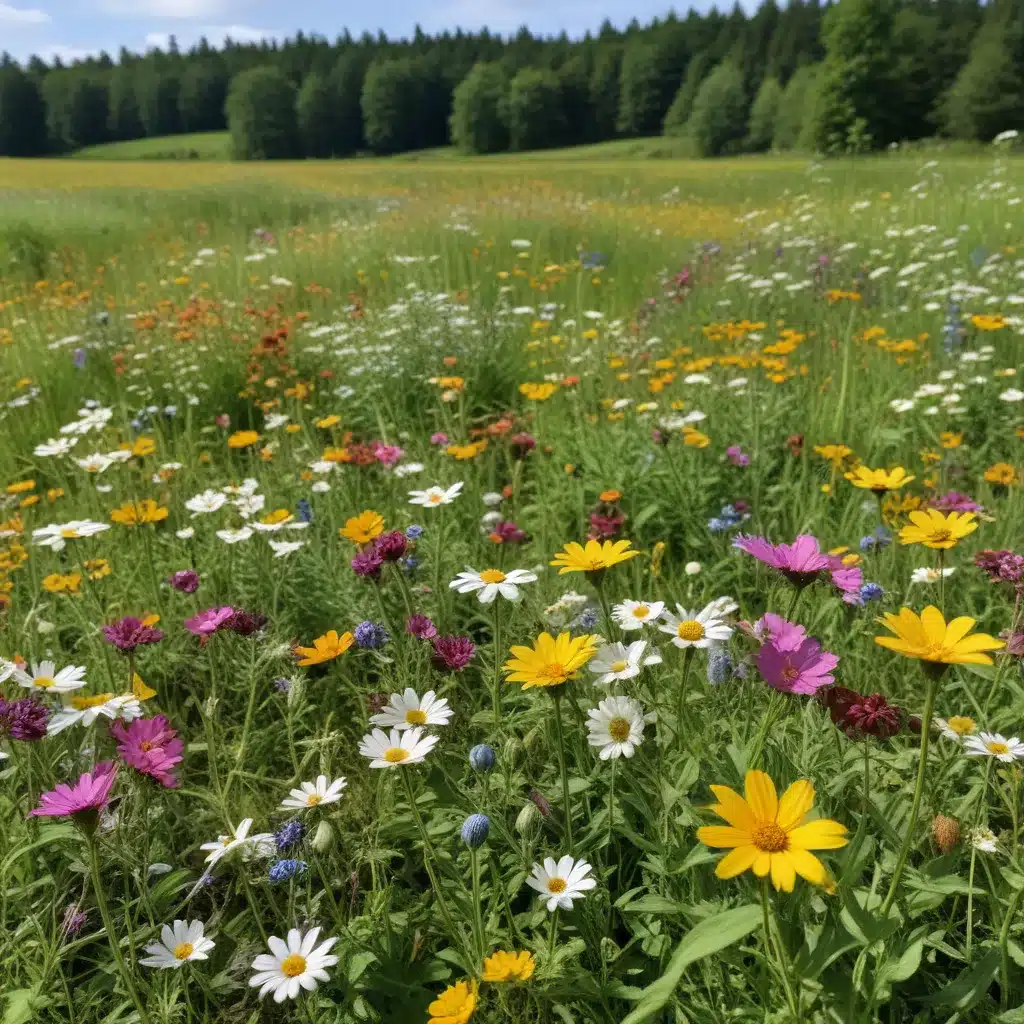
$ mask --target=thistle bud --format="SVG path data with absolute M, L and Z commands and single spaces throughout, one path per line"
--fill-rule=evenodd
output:
M 516 833 L 525 839 L 530 839 L 535 836 L 540 826 L 541 815 L 534 803 L 525 803 L 517 816 L 514 826 Z
M 322 819 L 319 824 L 313 838 L 312 843 L 313 848 L 316 852 L 321 853 L 325 852 L 332 846 L 334 839 L 334 832 L 332 827 L 326 819 Z
M 466 818 L 461 829 L 461 837 L 464 843 L 472 849 L 476 849 L 483 845 L 489 834 L 489 818 L 482 814 L 473 814 Z
M 961 839 L 961 831 L 959 823 L 956 819 L 938 813 L 933 820 L 931 827 L 933 837 L 937 846 L 942 854 L 948 854 L 958 845 Z

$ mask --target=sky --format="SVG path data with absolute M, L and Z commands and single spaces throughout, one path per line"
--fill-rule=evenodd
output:
M 486 28 L 509 35 L 525 23 L 534 33 L 582 35 L 587 29 L 596 30 L 605 18 L 622 28 L 635 16 L 641 23 L 668 12 L 672 0 L 377 0 L 371 4 L 351 0 L 187 0 L 0 0 L 0 51 L 5 50 L 21 61 L 36 53 L 48 60 L 58 55 L 66 62 L 105 50 L 114 57 L 122 45 L 139 53 L 154 45 L 164 47 L 172 33 L 184 50 L 204 35 L 218 46 L 226 36 L 241 41 L 288 37 L 300 30 L 333 39 L 346 28 L 354 35 L 382 30 L 394 39 L 410 35 L 418 23 L 428 34 L 460 27 L 468 30 Z M 692 5 L 701 8 L 709 6 L 708 0 L 700 0 Z M 676 5 L 684 11 L 691 5 L 685 2 Z

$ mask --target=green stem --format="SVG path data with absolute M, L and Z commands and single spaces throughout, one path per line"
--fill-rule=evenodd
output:
M 501 631 L 501 617 L 500 606 L 502 599 L 500 595 L 494 601 L 493 636 L 494 676 L 492 686 L 492 703 L 494 715 L 494 726 L 496 730 L 500 729 L 501 722 L 502 662 Z
M 977 853 L 977 848 L 974 844 L 973 837 L 971 837 L 972 847 L 969 871 L 966 930 L 966 954 L 969 959 L 972 950 L 973 928 L 973 909 L 974 881 Z M 987 792 L 994 758 L 990 757 L 987 760 L 985 775 L 974 823 L 975 831 L 980 827 L 984 811 Z
M 88 840 L 91 872 L 94 896 L 101 916 L 108 941 L 123 982 L 143 1024 L 149 1024 L 149 1017 L 144 1003 L 135 987 L 114 929 L 103 888 L 99 862 L 98 845 L 94 837 L 90 836 Z
M 561 693 L 555 690 L 553 694 L 555 713 L 554 717 L 561 783 L 563 811 L 567 851 L 569 855 L 574 855 L 574 848 L 572 826 L 572 817 L 569 793 L 568 774 L 565 753 L 564 735 L 561 708 Z
M 475 914 L 475 923 L 478 936 L 477 940 L 481 962 L 487 953 L 487 944 L 482 905 L 480 878 L 479 853 L 476 848 L 470 848 L 474 910 Z
M 792 621 L 792 618 L 803 591 L 803 587 L 796 586 L 788 608 L 785 617 L 787 621 Z
M 999 937 L 999 946 L 1001 958 L 1001 982 L 1000 1003 L 1001 1007 L 1004 1011 L 1009 1007 L 1010 982 L 1008 946 L 1010 927 L 1020 901 L 1024 895 L 1024 888 L 1018 888 L 1011 899 L 1005 915 Z
M 551 918 L 549 941 L 549 963 L 554 961 L 557 940 L 557 926 L 558 922 L 559 908 L 556 906 Z
M 611 773 L 608 797 L 608 825 L 607 842 L 608 854 L 610 858 L 613 839 L 614 807 L 615 799 L 616 766 L 618 758 L 614 757 L 611 760 Z
M 687 686 L 695 652 L 695 647 L 688 647 L 684 650 L 682 676 L 677 706 L 677 739 L 682 736 Z
M 901 877 L 913 843 L 925 783 L 931 724 L 939 675 L 928 673 L 926 695 L 921 727 L 921 741 L 917 776 L 911 809 L 904 839 L 899 854 L 888 892 L 880 910 L 880 917 L 885 921 L 895 899 Z
M 799 1024 L 800 1018 L 799 1004 L 793 989 L 790 977 L 789 966 L 769 896 L 768 889 L 768 881 L 765 877 L 761 882 L 761 892 L 764 930 L 766 943 L 771 949 L 778 966 L 778 972 L 783 984 L 787 1002 L 795 1024 Z

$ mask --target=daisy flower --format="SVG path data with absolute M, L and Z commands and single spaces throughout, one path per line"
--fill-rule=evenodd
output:
M 1024 743 L 1017 737 L 1006 738 L 1000 734 L 981 732 L 976 735 L 969 735 L 963 741 L 964 752 L 968 756 L 991 756 L 1004 763 L 1009 763 L 1024 757 Z
M 596 887 L 597 881 L 589 876 L 592 869 L 590 864 L 583 860 L 576 861 L 572 856 L 565 855 L 557 861 L 550 857 L 545 858 L 543 865 L 534 864 L 532 868 L 532 876 L 526 879 L 526 884 L 537 891 L 546 902 L 547 910 L 553 912 L 559 908 L 572 911 L 573 907 L 573 900 L 584 898 L 586 892 Z
M 429 1018 L 427 1024 L 467 1024 L 475 1011 L 478 1001 L 478 982 L 474 979 L 469 981 L 460 981 L 447 987 L 436 1000 L 432 1001 L 428 1007 Z
M 301 782 L 299 788 L 290 790 L 290 795 L 283 800 L 280 806 L 283 809 L 294 809 L 303 810 L 340 801 L 343 791 L 347 785 L 346 777 L 340 777 L 329 783 L 326 775 L 320 774 L 314 782 Z
M 38 445 L 34 449 L 34 455 L 37 457 L 57 457 L 67 455 L 79 441 L 79 437 L 75 436 L 50 439 Z
M 73 697 L 70 704 L 66 704 L 52 716 L 47 724 L 47 735 L 55 735 L 76 724 L 90 727 L 100 716 L 112 720 L 120 719 L 129 722 L 141 717 L 143 711 L 139 699 L 133 694 L 114 695 L 109 692 L 88 697 Z
M 588 540 L 585 546 L 575 542 L 568 542 L 560 553 L 556 554 L 550 565 L 559 567 L 559 575 L 574 572 L 597 572 L 633 558 L 641 554 L 639 550 L 632 549 L 631 540 L 621 539 L 616 541 L 608 540 L 602 541 Z
M 989 853 L 998 853 L 998 840 L 994 832 L 987 828 L 980 827 L 972 830 L 969 834 L 969 838 L 971 843 L 974 848 L 982 852 Z
M 237 849 L 242 849 L 245 857 L 251 856 L 255 853 L 261 856 L 268 856 L 274 854 L 276 847 L 273 835 L 268 833 L 248 836 L 253 823 L 253 818 L 246 818 L 236 827 L 230 835 L 220 835 L 216 841 L 200 845 L 200 850 L 209 852 L 205 862 L 212 866 Z
M 906 656 L 936 664 L 973 664 L 992 665 L 992 658 L 985 652 L 1002 649 L 1005 643 L 986 634 L 971 632 L 976 620 L 967 616 L 957 617 L 947 623 L 941 611 L 933 606 L 927 606 L 919 616 L 904 606 L 899 614 L 887 613 L 878 621 L 896 635 L 891 637 L 875 637 L 875 643 Z
M 533 648 L 516 644 L 510 648 L 511 658 L 503 665 L 503 671 L 507 673 L 507 683 L 522 683 L 524 689 L 535 687 L 549 687 L 564 684 L 597 653 L 596 636 L 584 635 L 574 638 L 567 632 L 560 633 L 556 639 L 544 631 L 536 639 Z
M 659 627 L 660 631 L 672 636 L 672 641 L 675 646 L 685 649 L 691 647 L 706 648 L 715 643 L 728 640 L 734 630 L 724 622 L 716 612 L 717 602 L 713 602 L 700 611 L 689 611 L 677 604 L 677 615 L 667 612 L 663 613 L 664 624 Z
M 16 667 L 14 673 L 15 680 L 23 687 L 41 689 L 49 693 L 64 693 L 78 689 L 86 685 L 85 675 L 86 667 L 66 666 L 58 672 L 53 661 L 45 660 L 34 665 L 30 672 Z
M 655 720 L 654 713 L 645 715 L 643 707 L 638 701 L 628 697 L 617 696 L 601 701 L 596 709 L 588 709 L 588 744 L 599 749 L 598 753 L 601 760 L 623 757 L 630 758 L 634 755 L 637 746 L 643 742 L 644 725 Z
M 305 541 L 279 541 L 269 540 L 268 543 L 274 554 L 275 559 L 285 557 L 297 551 L 304 546 Z
M 934 721 L 942 736 L 956 742 L 960 742 L 976 733 L 978 728 L 975 720 L 967 716 L 952 716 L 948 719 L 935 717 Z
M 104 761 L 94 767 L 91 772 L 83 773 L 74 785 L 58 784 L 54 790 L 41 794 L 39 806 L 30 811 L 30 816 L 65 817 L 91 819 L 95 822 L 99 810 L 106 806 L 110 791 L 117 777 L 117 768 L 112 761 Z
M 214 513 L 224 506 L 228 500 L 227 495 L 221 492 L 208 489 L 196 495 L 185 502 L 185 508 L 192 513 L 191 517 L 195 518 L 200 515 Z
M 938 582 L 940 578 L 945 578 L 950 576 L 956 571 L 955 567 L 946 567 L 941 570 L 931 567 L 922 567 L 914 570 L 911 575 L 911 582 L 918 584 L 924 583 L 929 584 Z
M 35 544 L 46 547 L 57 552 L 64 550 L 67 540 L 88 537 L 104 531 L 110 529 L 109 524 L 87 520 L 69 522 L 62 524 L 52 524 L 33 530 L 32 538 Z
M 517 953 L 499 950 L 483 960 L 482 980 L 491 983 L 509 982 L 514 980 L 521 981 L 526 981 L 533 975 L 535 968 L 535 961 L 533 955 L 527 951 Z
M 276 1003 L 297 998 L 302 990 L 314 992 L 320 982 L 330 981 L 326 969 L 338 963 L 338 956 L 328 953 L 338 939 L 333 936 L 317 946 L 320 930 L 318 926 L 305 934 L 296 928 L 290 930 L 285 941 L 273 935 L 266 942 L 272 953 L 257 955 L 251 967 L 257 972 L 249 981 L 250 987 L 260 987 L 259 995 L 261 999 L 272 992 Z
M 216 531 L 216 536 L 223 542 L 227 544 L 234 544 L 246 541 L 253 536 L 253 531 L 251 527 L 244 526 L 238 529 L 224 529 Z
M 434 507 L 451 504 L 459 495 L 464 485 L 463 482 L 457 482 L 446 489 L 439 486 L 433 486 L 424 490 L 415 490 L 409 491 L 409 503 L 426 507 Z
M 381 711 L 370 718 L 370 722 L 375 725 L 392 728 L 399 731 L 421 726 L 445 726 L 454 714 L 446 699 L 436 697 L 434 691 L 428 691 L 420 699 L 414 689 L 409 686 L 403 694 L 391 693 L 389 702 Z
M 163 925 L 160 942 L 146 946 L 145 950 L 151 956 L 138 960 L 141 965 L 162 969 L 176 969 L 182 967 L 188 961 L 208 959 L 208 951 L 214 948 L 215 943 L 204 936 L 204 923 L 196 919 L 192 921 L 175 920 L 172 926 Z
M 612 617 L 618 626 L 625 631 L 632 631 L 641 629 L 644 625 L 656 622 L 662 614 L 665 606 L 663 602 L 641 602 L 630 600 L 625 600 L 619 604 L 615 605 L 612 610 Z
M 359 749 L 359 754 L 371 759 L 369 768 L 392 768 L 405 764 L 414 764 L 423 762 L 438 740 L 437 736 L 423 735 L 423 728 L 416 727 L 404 730 L 393 727 L 389 735 L 379 728 L 362 737 Z
M 509 601 L 516 601 L 520 599 L 519 585 L 535 582 L 537 578 L 536 574 L 527 570 L 513 570 L 507 573 L 497 569 L 488 569 L 481 572 L 471 569 L 467 569 L 450 582 L 449 587 L 461 594 L 477 592 L 478 599 L 481 604 L 491 604 L 499 595 Z
M 660 655 L 655 652 L 645 656 L 647 642 L 642 640 L 631 643 L 627 646 L 619 642 L 608 644 L 600 648 L 595 656 L 588 664 L 588 669 L 599 677 L 594 680 L 594 685 L 607 685 L 615 681 L 633 678 L 638 675 L 643 667 L 662 663 Z

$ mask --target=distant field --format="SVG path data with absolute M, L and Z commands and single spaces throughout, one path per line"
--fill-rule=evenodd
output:
M 186 134 L 109 143 L 84 148 L 72 154 L 74 159 L 123 161 L 148 160 L 230 160 L 230 135 L 227 131 Z

